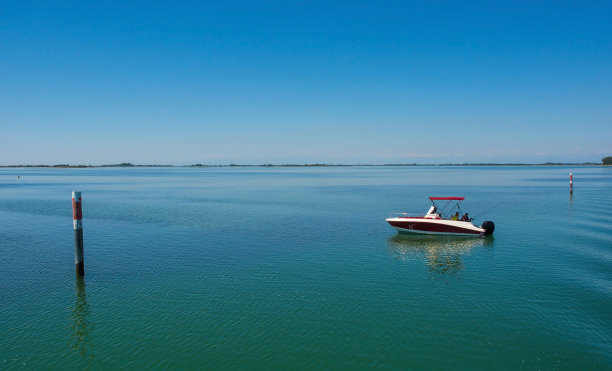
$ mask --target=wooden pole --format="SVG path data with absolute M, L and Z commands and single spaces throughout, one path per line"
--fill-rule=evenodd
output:
M 73 221 L 75 237 L 75 258 L 76 276 L 84 276 L 84 264 L 83 241 L 82 218 L 82 206 L 81 191 L 73 191 L 72 194 Z
M 571 172 L 570 175 L 570 194 L 573 194 L 573 176 Z

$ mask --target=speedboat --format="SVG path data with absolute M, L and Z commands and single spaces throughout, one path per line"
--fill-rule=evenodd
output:
M 400 233 L 423 234 L 453 235 L 476 236 L 480 236 L 491 235 L 496 227 L 492 221 L 484 221 L 480 227 L 475 226 L 472 222 L 473 218 L 469 218 L 467 213 L 460 217 L 461 210 L 459 205 L 464 199 L 464 197 L 428 197 L 433 204 L 424 216 L 411 216 L 405 213 L 398 213 L 385 220 Z M 457 201 L 456 206 L 451 209 L 449 216 L 456 207 L 457 211 L 452 217 L 445 217 L 436 204 L 436 201 Z

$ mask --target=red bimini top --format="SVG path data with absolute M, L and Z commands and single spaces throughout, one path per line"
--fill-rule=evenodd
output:
M 457 200 L 459 201 L 464 200 L 464 197 L 429 197 L 429 199 L 433 201 L 436 200 Z

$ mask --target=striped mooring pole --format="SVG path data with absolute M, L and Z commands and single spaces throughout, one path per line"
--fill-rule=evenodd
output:
M 573 176 L 571 172 L 570 175 L 570 194 L 573 194 Z
M 75 258 L 76 276 L 84 276 L 84 264 L 83 241 L 82 216 L 82 206 L 81 191 L 73 191 L 72 194 L 73 221 L 75 237 Z

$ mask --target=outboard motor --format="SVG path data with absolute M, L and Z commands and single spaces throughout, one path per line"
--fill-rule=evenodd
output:
M 484 221 L 481 226 L 481 228 L 485 230 L 484 234 L 486 235 L 490 235 L 493 234 L 495 227 L 494 223 L 491 221 Z

